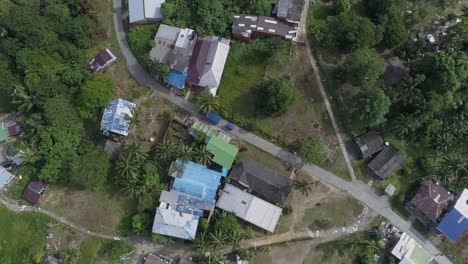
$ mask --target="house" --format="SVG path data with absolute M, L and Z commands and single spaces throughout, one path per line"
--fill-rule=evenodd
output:
M 170 258 L 165 256 L 159 255 L 147 254 L 147 255 L 143 257 L 143 259 L 142 264 L 171 264 L 173 263 L 173 259 Z
M 187 240 L 194 240 L 195 238 L 199 220 L 199 216 L 197 216 L 177 211 L 173 209 L 165 203 L 160 203 L 160 206 L 157 208 L 155 218 L 153 223 L 152 232 L 158 234 L 179 238 Z
M 218 135 L 209 139 L 207 146 L 207 150 L 214 155 L 213 161 L 224 168 L 229 170 L 232 166 L 239 150 L 236 146 L 230 144 Z
M 405 158 L 404 154 L 397 149 L 393 146 L 389 144 L 384 147 L 382 151 L 378 153 L 376 157 L 368 164 L 368 168 L 372 176 L 377 177 L 381 179 L 385 179 L 391 176 L 392 173 L 397 170 L 400 165 L 404 162 Z
M 134 25 L 152 23 L 163 20 L 163 16 L 161 12 L 161 6 L 166 0 L 128 0 L 129 19 L 129 23 Z
M 224 188 L 220 193 L 216 206 L 226 211 L 234 213 L 238 217 L 261 228 L 270 232 L 274 232 L 275 229 L 282 212 L 282 209 L 257 197 L 230 184 L 226 184 Z
M 230 41 L 231 40 L 219 37 L 212 36 L 210 37 L 205 37 L 197 39 L 193 52 L 192 59 L 189 65 L 188 73 L 186 82 L 190 85 L 200 87 L 211 93 L 212 95 L 216 95 L 219 86 L 221 82 L 221 79 L 227 59 L 230 48 Z
M 274 7 L 273 14 L 277 17 L 287 22 L 292 23 L 299 24 L 301 19 L 301 15 L 304 8 L 305 2 L 304 0 L 279 0 L 278 4 Z
M 233 168 L 229 176 L 233 180 L 242 187 L 246 189 L 254 195 L 274 204 L 282 205 L 287 200 L 291 187 L 291 182 L 287 176 L 281 175 L 276 171 L 269 168 L 251 159 L 245 159 L 244 161 Z
M 393 57 L 388 60 L 386 69 L 383 76 L 384 83 L 387 87 L 396 85 L 398 84 L 409 75 L 409 69 L 403 65 L 403 64 L 399 58 L 395 56 L 396 57 Z
M 249 42 L 251 38 L 256 37 L 278 37 L 282 39 L 295 41 L 298 29 L 297 25 L 289 24 L 275 18 L 271 17 L 248 15 L 242 14 L 234 15 L 234 19 L 232 28 L 232 32 L 233 38 L 242 41 Z
M 384 145 L 384 141 L 382 137 L 377 132 L 373 131 L 370 131 L 356 138 L 354 141 L 358 148 L 360 157 L 362 159 L 369 157 L 383 149 Z
M 0 142 L 4 142 L 12 138 L 20 135 L 22 131 L 21 129 L 21 125 L 19 124 L 17 115 L 15 112 L 11 113 L 0 116 Z
M 32 180 L 27 186 L 23 194 L 23 198 L 33 204 L 36 204 L 40 203 L 45 196 L 47 191 L 49 187 L 49 185 L 41 181 L 37 180 Z
M 3 188 L 13 179 L 14 175 L 8 171 L 8 170 L 3 167 L 0 166 L 0 188 Z
M 431 264 L 434 257 L 412 238 L 407 234 L 403 233 L 397 243 L 394 247 L 391 252 L 394 256 L 400 260 L 400 264 Z
M 161 24 L 154 39 L 155 44 L 149 55 L 152 60 L 168 65 L 170 69 L 167 79 L 169 84 L 179 89 L 183 89 L 186 81 L 188 67 L 197 38 L 197 34 L 194 30 L 187 28 L 183 29 L 167 25 Z
M 192 195 L 177 191 L 173 189 L 169 191 L 162 191 L 160 196 L 159 201 L 168 204 L 172 209 L 173 207 L 176 211 L 198 216 L 203 216 L 205 211 L 211 211 L 214 209 L 214 205 L 202 199 L 196 197 Z
M 468 228 L 468 189 L 464 189 L 452 210 L 447 214 L 444 217 L 440 223 L 436 228 L 440 231 L 448 238 L 452 241 L 456 241 Z
M 118 135 L 127 136 L 129 132 L 130 123 L 130 119 L 133 118 L 133 114 L 137 104 L 118 98 L 112 99 L 108 106 L 104 111 L 103 116 L 101 123 L 101 131 L 105 136 Z
M 171 164 L 169 171 L 169 176 L 174 177 L 174 181 L 172 185 L 172 190 L 188 194 L 202 200 L 209 205 L 215 205 L 215 198 L 221 178 L 223 177 L 222 173 L 217 171 L 212 170 L 203 165 L 191 161 L 184 163 L 176 161 Z
M 107 48 L 98 53 L 89 63 L 89 68 L 95 72 L 99 72 L 103 70 L 109 66 L 111 64 L 117 60 L 117 57 Z
M 412 200 L 410 202 L 410 207 L 416 215 L 423 222 L 436 224 L 443 215 L 447 209 L 454 198 L 454 195 L 450 193 L 447 189 L 440 185 L 436 182 L 430 180 L 425 182 L 420 186 Z

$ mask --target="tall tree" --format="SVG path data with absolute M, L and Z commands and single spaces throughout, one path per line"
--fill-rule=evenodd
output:
M 387 120 L 385 116 L 389 112 L 389 108 L 391 104 L 391 100 L 387 97 L 382 89 L 373 89 L 370 93 L 362 95 L 356 102 L 353 110 L 354 128 L 356 129 L 356 133 L 359 133 L 367 127 L 374 128 L 379 126 Z
M 257 102 L 257 108 L 264 114 L 274 116 L 278 116 L 286 113 L 288 109 L 297 99 L 299 95 L 297 91 L 288 80 L 280 78 L 282 79 L 273 79 L 267 80 L 261 83 L 258 88 Z
M 113 80 L 106 75 L 102 74 L 97 74 L 91 79 L 85 82 L 85 83 L 80 89 L 77 99 L 77 104 L 79 108 L 79 112 L 81 117 L 87 119 L 92 119 L 97 117 L 99 111 L 106 107 L 115 94 L 115 84 Z
M 210 153 L 204 144 L 203 146 L 202 146 L 196 150 L 195 157 L 196 160 L 199 164 L 208 165 L 212 162 L 212 156 L 211 151 Z
M 167 140 L 166 140 L 156 146 L 155 155 L 156 159 L 161 161 L 164 162 L 169 162 L 175 159 L 177 155 L 177 146 L 173 141 Z
M 341 67 L 341 72 L 346 80 L 357 86 L 371 87 L 376 83 L 378 79 L 383 73 L 385 69 L 385 64 L 383 58 L 378 54 L 374 51 L 369 49 L 360 49 L 355 51 L 347 58 L 345 62 Z
M 210 93 L 209 92 L 205 92 L 196 98 L 196 102 L 200 111 L 204 113 L 213 112 L 217 112 L 215 111 L 219 110 L 220 106 L 219 98 L 214 96 Z

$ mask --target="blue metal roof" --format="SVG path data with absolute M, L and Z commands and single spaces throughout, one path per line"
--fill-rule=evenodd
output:
M 175 87 L 179 89 L 183 89 L 185 85 L 186 77 L 187 79 L 187 74 L 186 72 L 182 72 L 175 70 L 170 70 L 167 77 L 167 81 L 170 85 Z
M 215 113 L 211 112 L 210 112 L 206 114 L 206 117 L 207 119 L 215 124 L 218 124 L 222 119 L 223 118 L 219 115 Z
M 185 166 L 181 177 L 175 178 L 173 185 L 173 189 L 182 192 L 192 195 L 201 199 L 211 204 L 215 204 L 215 198 L 222 174 L 223 173 L 215 171 L 207 168 L 206 166 L 192 162 L 188 162 Z
M 443 219 L 437 228 L 448 238 L 453 241 L 457 240 L 462 234 L 468 226 L 468 219 L 461 214 L 458 210 L 454 209 L 452 209 Z

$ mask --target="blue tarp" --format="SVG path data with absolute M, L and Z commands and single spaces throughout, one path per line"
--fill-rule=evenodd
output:
M 457 240 L 462 234 L 468 226 L 468 219 L 463 216 L 458 210 L 454 209 L 452 209 L 443 219 L 437 228 L 448 238 L 453 241 Z
M 192 162 L 188 162 L 185 166 L 181 177 L 179 177 L 174 180 L 173 189 L 177 190 L 177 191 L 189 194 L 199 198 L 211 204 L 215 204 L 215 198 L 222 174 L 223 173 L 208 169 L 206 166 Z
M 214 123 L 214 124 L 218 124 L 222 119 L 223 118 L 219 115 L 215 113 L 211 112 L 207 113 L 205 117 L 210 121 Z
M 187 73 L 174 70 L 170 70 L 170 71 L 167 77 L 167 81 L 170 85 L 175 87 L 179 89 L 183 89 L 184 87 L 187 76 Z

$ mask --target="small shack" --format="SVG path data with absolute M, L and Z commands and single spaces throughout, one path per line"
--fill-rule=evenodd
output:
M 89 68 L 95 72 L 99 72 L 102 71 L 108 67 L 111 64 L 117 60 L 117 57 L 107 48 L 98 53 L 89 63 Z
M 391 176 L 405 160 L 405 155 L 393 146 L 389 144 L 389 145 L 384 147 L 382 151 L 378 153 L 376 157 L 368 164 L 368 168 L 372 176 L 377 177 L 381 179 L 385 179 Z
M 48 184 L 38 180 L 32 180 L 28 185 L 25 190 L 23 194 L 23 198 L 33 204 L 37 204 L 41 202 L 45 196 L 49 186 Z
M 111 101 L 108 106 L 104 111 L 103 116 L 101 123 L 101 132 L 106 136 L 119 135 L 123 136 L 127 136 L 129 132 L 130 124 L 130 119 L 133 118 L 133 113 L 136 107 L 136 104 L 119 98 L 116 98 Z
M 383 149 L 384 145 L 384 141 L 381 135 L 374 131 L 370 131 L 358 137 L 354 140 L 357 147 L 359 151 L 360 158 L 363 159 L 369 157 Z

